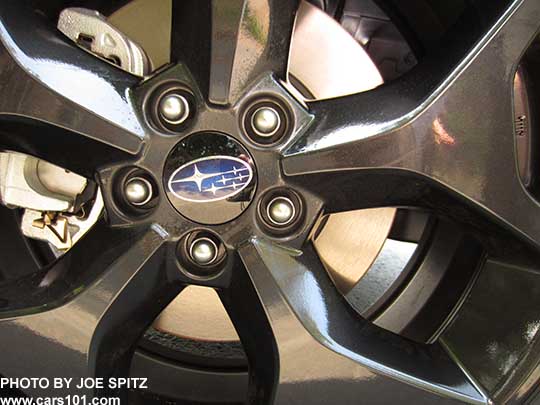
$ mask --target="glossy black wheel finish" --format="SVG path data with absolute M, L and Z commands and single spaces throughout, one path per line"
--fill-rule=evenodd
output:
M 0 82 L 5 95 L 0 103 L 1 147 L 25 151 L 99 180 L 108 214 L 73 250 L 46 269 L 0 288 L 6 304 L 0 310 L 0 338 L 12 349 L 1 354 L 0 374 L 10 376 L 126 376 L 139 336 L 186 283 L 217 287 L 241 338 L 250 362 L 249 403 L 375 403 L 456 403 L 486 403 L 498 393 L 484 391 L 447 349 L 447 345 L 415 343 L 381 329 L 357 316 L 336 289 L 307 239 L 322 213 L 384 205 L 419 205 L 464 225 L 491 257 L 511 263 L 517 255 L 538 259 L 540 232 L 537 203 L 521 185 L 515 162 L 511 94 L 516 63 L 540 27 L 540 6 L 536 0 L 512 1 L 490 30 L 471 48 L 448 46 L 445 58 L 426 59 L 409 75 L 371 92 L 302 106 L 278 82 L 284 77 L 296 2 L 263 1 L 264 13 L 257 13 L 254 1 L 174 2 L 173 57 L 179 63 L 142 82 L 75 47 L 37 16 L 26 1 L 0 3 L 0 36 L 2 40 Z M 136 167 L 154 175 L 160 195 L 166 195 L 167 157 L 185 138 L 215 131 L 228 136 L 247 149 L 257 168 L 257 187 L 252 201 L 241 214 L 223 223 L 204 225 L 180 215 L 167 198 L 160 198 L 148 216 L 128 215 L 114 197 L 115 179 L 126 167 Z M 251 99 L 270 94 L 288 105 L 294 125 L 287 139 L 272 148 L 253 144 L 242 128 L 241 111 Z M 220 272 L 212 278 L 191 277 L 177 257 L 179 240 L 195 230 L 218 234 L 229 254 Z M 258 201 L 275 187 L 293 188 L 304 201 L 304 221 L 287 236 L 274 237 L 258 225 Z M 196 112 L 184 130 L 157 127 L 151 122 L 152 94 L 172 81 L 190 90 Z M 255 17 L 264 31 L 254 39 L 255 60 L 240 52 Z M 179 44 L 186 17 L 200 23 L 191 47 Z M 515 387 L 521 387 L 538 363 L 536 358 L 508 380 Z M 528 390 L 506 389 L 505 400 L 528 395 Z M 126 396 L 126 392 L 89 392 L 96 395 Z M 74 150 L 85 150 L 93 159 L 82 159 Z

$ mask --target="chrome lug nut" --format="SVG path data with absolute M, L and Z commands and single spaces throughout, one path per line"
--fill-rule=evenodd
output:
M 264 231 L 274 236 L 285 236 L 292 235 L 300 226 L 303 222 L 304 214 L 304 205 L 302 197 L 293 189 L 284 187 L 269 190 L 262 195 L 258 205 L 258 220 Z
M 289 224 L 294 220 L 296 213 L 296 209 L 294 204 L 289 198 L 280 196 L 273 199 L 268 203 L 267 208 L 267 214 L 268 218 L 274 225 L 281 226 L 285 226 Z
M 258 109 L 253 113 L 251 120 L 251 124 L 253 129 L 256 134 L 262 137 L 270 137 L 277 133 L 280 128 L 281 122 L 280 115 L 274 108 L 265 106 Z
M 206 266 L 211 264 L 217 259 L 218 253 L 218 248 L 215 242 L 210 239 L 211 238 L 202 237 L 193 241 L 191 245 L 189 250 L 189 254 L 192 260 L 197 264 L 201 266 Z
M 293 129 L 294 117 L 288 104 L 281 100 L 271 96 L 267 96 L 253 101 L 246 106 L 242 113 L 242 123 L 244 133 L 255 143 L 261 146 L 268 146 L 273 145 L 281 141 L 289 135 L 290 135 Z
M 129 203 L 135 206 L 141 206 L 147 204 L 151 200 L 153 196 L 153 192 L 151 183 L 147 180 L 141 177 L 134 177 L 126 182 L 124 189 L 125 197 Z
M 224 244 L 218 236 L 207 231 L 201 230 L 196 230 L 186 235 L 179 241 L 177 248 L 177 256 L 180 263 L 179 270 L 189 277 L 194 277 L 198 279 L 208 279 L 216 277 L 224 268 L 224 264 L 227 257 L 227 250 Z
M 183 95 L 175 93 L 170 93 L 163 96 L 159 102 L 159 114 L 164 121 L 169 124 L 176 125 L 182 124 L 188 118 L 190 110 L 189 103 L 187 99 Z

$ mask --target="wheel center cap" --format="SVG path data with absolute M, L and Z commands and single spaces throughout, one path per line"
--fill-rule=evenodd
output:
M 191 220 L 204 224 L 219 224 L 227 222 L 239 216 L 249 205 L 255 193 L 257 179 L 255 167 L 252 159 L 247 150 L 233 138 L 223 134 L 210 132 L 191 135 L 178 143 L 168 157 L 164 172 L 164 184 L 169 200 L 180 213 Z

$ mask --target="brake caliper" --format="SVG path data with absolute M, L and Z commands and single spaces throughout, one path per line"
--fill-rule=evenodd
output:
M 150 72 L 151 68 L 150 60 L 144 50 L 137 44 L 108 22 L 105 16 L 96 11 L 82 8 L 68 8 L 63 10 L 60 14 L 57 26 L 60 31 L 78 45 L 95 55 L 104 59 L 137 76 L 145 76 Z
M 59 255 L 71 248 L 97 221 L 103 210 L 103 200 L 99 189 L 93 182 L 59 167 L 31 156 L 14 152 L 0 152 L 0 203 L 8 207 L 24 209 L 21 224 L 22 233 L 27 237 L 48 242 Z M 107 21 L 106 17 L 96 11 L 82 8 L 66 8 L 60 14 L 57 27 L 65 35 L 79 46 L 94 55 L 116 65 L 127 72 L 141 77 L 147 75 L 151 69 L 151 62 L 142 48 Z
M 27 237 L 47 242 L 51 245 L 60 253 L 69 249 L 95 224 L 103 209 L 103 202 L 100 192 L 95 183 L 83 177 L 37 158 L 16 152 L 0 152 L 0 203 L 10 208 L 23 208 L 24 212 L 21 223 L 21 231 Z

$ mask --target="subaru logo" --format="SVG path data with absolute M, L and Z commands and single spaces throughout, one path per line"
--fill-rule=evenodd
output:
M 180 199 L 186 201 L 203 203 L 222 200 L 237 195 L 248 186 L 253 178 L 253 170 L 248 162 L 235 157 L 225 156 L 212 156 L 194 160 L 182 166 L 173 172 L 168 182 L 168 187 L 171 193 Z

